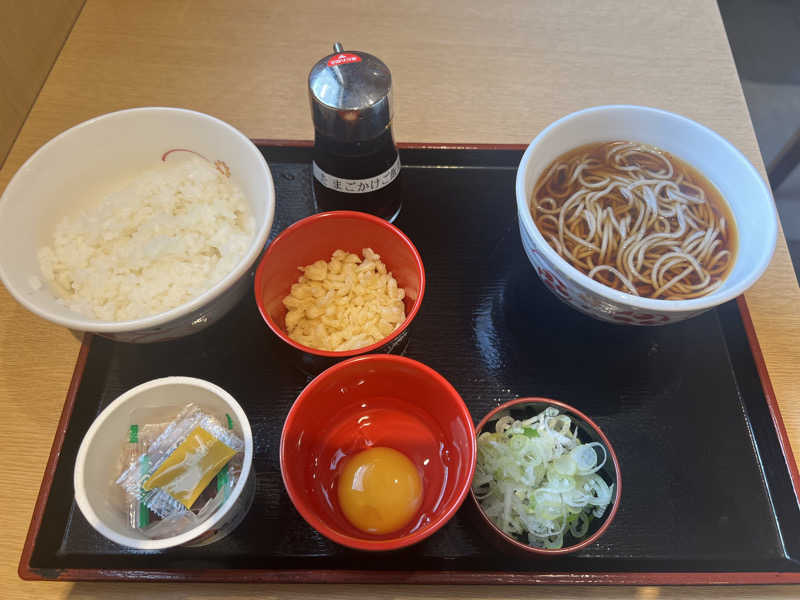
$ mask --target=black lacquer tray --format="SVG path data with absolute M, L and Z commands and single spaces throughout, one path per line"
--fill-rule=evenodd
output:
M 364 553 L 340 547 L 315 532 L 295 511 L 281 483 L 277 443 L 290 404 L 310 379 L 286 361 L 249 295 L 221 321 L 191 338 L 149 345 L 128 345 L 89 335 L 84 341 L 21 559 L 20 574 L 25 579 L 104 580 L 452 583 L 717 583 L 800 582 L 800 509 L 793 485 L 797 472 L 743 298 L 682 323 L 658 327 L 616 326 L 593 320 L 563 305 L 540 283 L 522 249 L 515 210 L 514 179 L 522 149 L 507 147 L 405 147 L 401 151 L 407 197 L 396 223 L 417 246 L 425 264 L 428 288 L 404 353 L 442 373 L 462 395 L 476 421 L 501 402 L 520 396 L 547 396 L 572 404 L 593 418 L 606 433 L 618 453 L 625 484 L 617 518 L 599 542 L 575 554 L 551 559 L 519 556 L 493 542 L 468 498 L 451 523 L 415 547 L 387 553 Z M 73 501 L 72 466 L 83 435 L 98 412 L 122 392 L 149 379 L 171 375 L 197 376 L 215 382 L 233 394 L 249 416 L 255 439 L 256 497 L 243 523 L 228 538 L 207 547 L 138 554 L 104 539 L 88 525 Z M 274 143 L 261 146 L 274 175 L 278 201 L 272 235 L 313 211 L 309 144 Z

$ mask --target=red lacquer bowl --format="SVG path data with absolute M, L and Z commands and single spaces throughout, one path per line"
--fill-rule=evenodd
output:
M 294 223 L 277 236 L 267 249 L 257 268 L 254 284 L 255 297 L 260 313 L 270 329 L 288 345 L 295 361 L 303 370 L 315 374 L 345 358 L 368 353 L 387 353 L 403 349 L 409 326 L 419 310 L 425 292 L 425 273 L 419 253 L 407 236 L 395 226 L 382 219 L 369 214 L 352 211 L 334 211 L 315 214 Z M 285 329 L 286 309 L 282 302 L 302 273 L 297 268 L 311 264 L 318 260 L 328 261 L 335 250 L 340 249 L 360 255 L 367 246 L 376 252 L 406 294 L 404 301 L 406 316 L 404 322 L 387 337 L 371 345 L 349 351 L 335 352 L 314 349 L 296 342 L 289 337 Z
M 494 534 L 496 539 L 501 540 L 524 552 L 545 556 L 555 556 L 575 552 L 592 544 L 607 530 L 616 515 L 621 500 L 622 484 L 619 462 L 614 450 L 604 433 L 590 418 L 570 405 L 549 398 L 530 397 L 516 399 L 502 404 L 488 413 L 476 427 L 477 436 L 486 431 L 494 431 L 492 424 L 505 414 L 509 414 L 516 419 L 530 418 L 549 407 L 555 407 L 561 413 L 569 415 L 578 429 L 578 435 L 582 442 L 601 442 L 607 451 L 606 465 L 598 472 L 608 485 L 614 484 L 614 492 L 612 499 L 603 516 L 592 523 L 586 536 L 582 539 L 558 549 L 549 549 L 534 547 L 505 533 L 484 514 L 473 490 L 470 495 L 483 521 Z M 565 542 L 572 538 L 565 537 Z
M 298 396 L 288 415 L 282 431 L 279 454 L 282 477 L 291 501 L 305 520 L 324 536 L 342 545 L 363 550 L 393 550 L 413 544 L 433 534 L 455 514 L 468 493 L 474 472 L 476 455 L 476 440 L 470 413 L 457 391 L 438 373 L 417 361 L 394 355 L 365 355 L 340 362 L 315 378 Z M 423 498 L 420 510 L 408 525 L 391 534 L 373 535 L 358 530 L 347 521 L 339 508 L 336 488 L 338 472 L 346 457 L 372 446 L 390 447 L 405 454 L 417 468 L 422 478 Z

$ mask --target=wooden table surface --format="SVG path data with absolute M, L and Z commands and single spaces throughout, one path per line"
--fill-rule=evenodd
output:
M 92 116 L 129 107 L 155 105 L 187 107 L 220 117 L 254 138 L 311 139 L 312 131 L 306 89 L 307 72 L 316 60 L 329 52 L 333 41 L 376 54 L 389 65 L 395 78 L 398 110 L 394 128 L 399 142 L 527 143 L 547 124 L 566 113 L 592 105 L 618 103 L 649 105 L 680 113 L 711 127 L 733 143 L 763 172 L 763 166 L 718 9 L 713 0 L 648 1 L 457 1 L 446 3 L 404 0 L 318 0 L 303 2 L 148 0 L 129 2 L 87 1 L 0 174 L 0 191 L 26 158 L 54 135 Z M 570 598 L 745 597 L 798 598 L 800 587 L 629 588 L 613 587 L 582 588 L 355 586 L 257 586 L 41 583 L 20 581 L 15 570 L 79 346 L 73 335 L 28 313 L 0 288 L 0 395 L 5 413 L 0 421 L 0 461 L 6 473 L 0 491 L 0 596 L 7 598 L 132 598 L 151 594 L 171 598 L 307 597 L 322 593 L 330 597 L 525 597 L 534 594 Z M 800 292 L 782 236 L 770 268 L 746 297 L 795 454 L 800 454 Z

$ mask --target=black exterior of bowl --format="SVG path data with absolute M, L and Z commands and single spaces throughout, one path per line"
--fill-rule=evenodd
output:
M 346 359 L 365 354 L 395 354 L 404 355 L 408 344 L 409 331 L 413 324 L 412 322 L 398 335 L 389 341 L 367 352 L 354 351 L 343 353 L 337 357 L 325 356 L 303 351 L 288 344 L 271 331 L 270 336 L 272 344 L 282 357 L 306 375 L 314 377 L 330 367 Z

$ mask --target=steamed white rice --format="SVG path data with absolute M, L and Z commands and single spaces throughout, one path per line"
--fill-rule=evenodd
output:
M 64 303 L 76 312 L 108 321 L 121 321 L 145 317 L 171 309 L 193 299 L 228 274 L 245 254 L 254 234 L 254 222 L 241 189 L 210 163 L 196 156 L 168 160 L 143 173 L 117 191 L 106 196 L 100 203 L 77 215 L 64 217 L 56 227 L 52 243 L 38 250 L 38 258 L 42 273 Z

